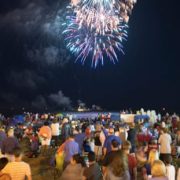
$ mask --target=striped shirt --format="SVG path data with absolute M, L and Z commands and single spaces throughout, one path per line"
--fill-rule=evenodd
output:
M 6 173 L 10 175 L 13 180 L 24 180 L 25 178 L 25 176 L 31 176 L 31 170 L 29 164 L 28 164 L 24 162 L 9 162 L 4 168 L 2 171 L 4 173 Z

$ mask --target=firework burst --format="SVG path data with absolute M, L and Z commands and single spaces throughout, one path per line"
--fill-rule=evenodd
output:
M 104 64 L 104 57 L 107 57 L 111 62 L 115 63 L 118 59 L 116 51 L 121 51 L 124 55 L 123 48 L 123 44 L 122 46 L 123 41 L 127 39 L 127 30 L 128 26 L 125 20 L 125 13 L 124 7 L 121 1 L 111 0 L 74 0 L 74 3 L 68 6 L 67 9 L 66 23 L 64 23 L 65 30 L 63 32 L 67 44 L 67 48 L 74 54 L 77 56 L 76 61 L 79 60 L 84 64 L 87 58 L 92 58 L 92 67 L 97 67 L 98 63 Z

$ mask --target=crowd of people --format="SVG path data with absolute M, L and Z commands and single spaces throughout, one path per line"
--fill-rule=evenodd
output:
M 180 180 L 180 118 L 176 115 L 171 115 L 167 114 L 158 119 L 153 123 L 147 119 L 142 119 L 138 121 L 126 123 L 122 121 L 113 121 L 110 119 L 103 121 L 99 118 L 93 119 L 70 120 L 66 117 L 61 118 L 51 114 L 44 116 L 30 113 L 26 115 L 24 123 L 20 123 L 12 125 L 11 120 L 1 116 L 0 135 L 0 147 L 1 151 L 0 166 L 0 179 L 11 179 L 15 180 L 28 179 L 32 179 L 31 170 L 30 165 L 22 160 L 23 154 L 30 158 L 38 158 L 38 156 L 47 156 L 50 148 L 54 148 L 56 152 L 51 160 L 51 165 L 60 170 L 59 179 L 65 180 L 67 179 L 80 180 L 164 180 Z M 26 150 L 21 147 L 21 141 L 28 140 Z

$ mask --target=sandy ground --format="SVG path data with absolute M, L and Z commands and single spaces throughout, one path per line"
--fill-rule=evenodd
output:
M 33 180 L 53 180 L 60 179 L 60 175 L 58 171 L 53 167 L 50 164 L 50 160 L 54 153 L 54 149 L 50 149 L 49 151 L 49 155 L 44 156 L 40 155 L 39 156 L 35 158 L 31 158 L 25 157 L 22 159 L 26 162 L 29 163 L 30 167 L 31 167 L 32 177 Z
M 25 155 L 24 154 L 23 160 L 29 164 L 31 168 L 32 178 L 34 180 L 53 180 L 60 179 L 60 174 L 55 168 L 50 165 L 50 161 L 51 159 L 54 155 L 56 150 L 53 148 L 49 148 L 49 149 L 45 155 L 39 154 L 38 157 L 29 158 Z M 28 147 L 29 147 L 28 143 L 27 141 L 23 141 L 22 143 L 21 141 L 21 146 L 25 153 L 29 151 Z

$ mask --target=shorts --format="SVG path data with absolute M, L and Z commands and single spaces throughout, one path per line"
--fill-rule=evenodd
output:
M 45 145 L 50 146 L 51 139 L 40 138 L 40 141 L 42 146 Z

